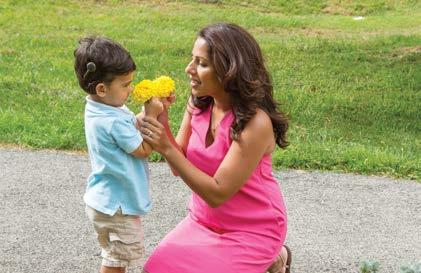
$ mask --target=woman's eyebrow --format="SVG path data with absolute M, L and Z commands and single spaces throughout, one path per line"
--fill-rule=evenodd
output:
M 201 59 L 207 61 L 209 60 L 205 57 L 192 54 L 191 53 L 192 58 L 196 58 Z

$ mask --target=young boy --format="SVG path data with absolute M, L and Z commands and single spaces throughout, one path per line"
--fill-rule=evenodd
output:
M 124 104 L 134 88 L 132 83 L 136 67 L 128 51 L 118 44 L 109 39 L 101 37 L 87 37 L 79 41 L 79 45 L 74 52 L 75 60 L 75 71 L 81 88 L 87 93 L 85 112 L 85 133 L 92 169 L 87 181 L 87 186 L 84 198 L 87 214 L 94 227 L 102 252 L 102 262 L 100 273 L 125 272 L 126 267 L 137 267 L 142 265 L 144 256 L 143 233 L 141 223 L 141 216 L 147 213 L 151 207 L 148 185 L 148 168 L 146 158 L 150 155 L 152 149 L 143 139 L 136 126 L 136 117 Z M 163 110 L 163 104 L 156 98 L 145 104 L 145 115 L 156 118 Z

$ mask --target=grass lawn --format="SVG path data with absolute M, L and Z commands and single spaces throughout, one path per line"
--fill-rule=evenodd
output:
M 24 1 L 0 0 L 0 143 L 30 147 L 72 150 L 84 150 L 83 114 L 85 93 L 79 88 L 73 70 L 73 51 L 81 37 L 91 34 L 107 36 L 121 43 L 130 51 L 138 66 L 136 81 L 146 78 L 152 79 L 159 75 L 169 75 L 176 80 L 177 101 L 170 110 L 173 130 L 177 131 L 189 92 L 187 78 L 183 70 L 190 59 L 191 49 L 197 30 L 210 23 L 224 21 L 237 23 L 249 30 L 260 43 L 273 79 L 275 95 L 291 119 L 289 138 L 291 145 L 285 150 L 277 149 L 273 157 L 276 168 L 317 169 L 383 175 L 420 180 L 421 169 L 421 6 L 418 1 L 355 1 L 323 0 L 309 1 L 264 0 L 238 1 L 229 0 L 187 1 Z M 136 113 L 138 107 L 129 101 L 128 106 Z M 155 153 L 153 159 L 158 160 L 159 156 Z

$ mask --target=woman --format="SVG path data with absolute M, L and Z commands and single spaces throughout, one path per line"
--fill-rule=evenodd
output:
M 208 273 L 238 273 L 289 272 L 290 252 L 286 247 L 282 248 L 286 236 L 287 220 L 284 202 L 277 183 L 272 174 L 271 155 L 277 145 L 282 148 L 287 147 L 286 132 L 288 127 L 287 118 L 277 110 L 277 104 L 274 100 L 270 77 L 265 67 L 259 45 L 249 33 L 237 25 L 221 23 L 207 26 L 199 32 L 192 51 L 192 59 L 186 68 L 186 73 L 190 76 L 191 96 L 178 133 L 175 140 L 170 131 L 167 116 L 161 117 L 161 123 L 149 118 L 143 118 L 141 131 L 146 141 L 165 158 L 171 167 L 193 191 L 188 216 L 169 233 L 156 248 L 145 265 L 144 270 L 148 273 L 188 273 L 193 272 Z

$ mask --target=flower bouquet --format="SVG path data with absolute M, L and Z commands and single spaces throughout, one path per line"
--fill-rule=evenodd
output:
M 153 80 L 143 80 L 136 84 L 135 88 L 132 94 L 132 97 L 136 103 L 144 103 L 153 97 L 168 97 L 171 93 L 175 91 L 175 85 L 174 80 L 167 76 L 161 76 Z

